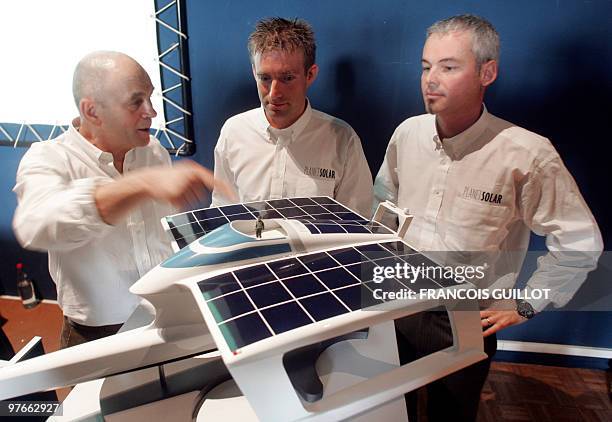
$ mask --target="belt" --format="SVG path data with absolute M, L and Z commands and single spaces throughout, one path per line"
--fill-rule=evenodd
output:
M 94 332 L 94 331 L 98 332 L 103 331 L 113 332 L 114 333 L 120 329 L 123 324 L 117 324 L 97 326 L 89 326 L 78 323 L 65 316 L 64 317 L 67 323 L 72 327 L 78 330 L 85 331 Z

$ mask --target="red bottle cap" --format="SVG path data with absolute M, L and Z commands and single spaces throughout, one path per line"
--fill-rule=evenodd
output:
M 16 269 L 21 270 L 23 268 L 23 264 L 21 263 L 17 263 L 16 265 Z

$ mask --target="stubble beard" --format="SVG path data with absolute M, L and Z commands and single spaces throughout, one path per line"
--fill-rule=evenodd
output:
M 424 101 L 425 109 L 428 114 L 435 114 L 432 108 L 432 103 L 426 99 Z

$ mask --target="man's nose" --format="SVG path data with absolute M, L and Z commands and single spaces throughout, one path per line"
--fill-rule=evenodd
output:
M 277 80 L 273 80 L 270 85 L 270 97 L 275 98 L 281 97 L 282 95 L 281 83 Z
M 425 78 L 425 82 L 427 86 L 431 86 L 434 87 L 438 85 L 438 71 L 432 68 L 426 73 Z
M 145 102 L 144 115 L 144 117 L 149 118 L 155 118 L 157 115 L 157 113 L 154 108 L 151 101 L 149 100 Z

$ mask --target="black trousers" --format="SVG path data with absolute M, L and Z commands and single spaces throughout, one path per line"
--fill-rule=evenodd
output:
M 60 340 L 60 347 L 61 349 L 95 340 L 115 334 L 116 334 L 123 324 L 99 326 L 86 326 L 77 323 L 64 316 Z
M 3 330 L 2 327 L 6 321 L 0 314 L 0 360 L 10 360 L 14 355 L 14 351 L 10 342 Z
M 495 335 L 484 338 L 484 348 L 489 358 L 445 377 L 405 396 L 410 422 L 425 421 L 435 422 L 440 421 L 459 421 L 471 422 L 476 420 L 480 398 L 481 391 L 489 371 L 491 360 L 497 349 L 497 340 Z M 407 317 L 395 321 L 396 333 L 401 364 L 407 363 L 434 352 L 451 346 L 453 341 L 448 315 L 446 311 L 429 311 Z

